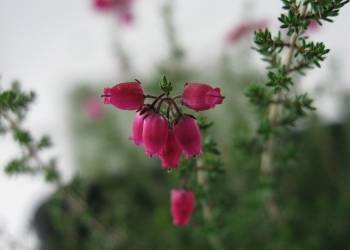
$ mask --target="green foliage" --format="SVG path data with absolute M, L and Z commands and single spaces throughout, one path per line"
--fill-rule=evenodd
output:
M 1 91 L 0 94 L 0 110 L 5 111 L 10 110 L 14 112 L 18 113 L 27 109 L 29 104 L 33 102 L 35 98 L 35 96 L 34 92 L 25 93 L 20 90 L 20 87 L 18 82 L 14 82 L 9 90 Z
M 14 174 L 25 173 L 30 172 L 30 167 L 29 167 L 25 165 L 25 161 L 21 159 L 13 159 L 15 160 L 11 160 L 5 167 L 5 170 L 7 174 L 11 175 Z
M 284 109 L 285 107 L 284 112 L 281 116 L 280 121 L 277 123 L 283 126 L 288 125 L 294 126 L 297 119 L 301 117 L 306 116 L 308 110 L 309 111 L 313 111 L 316 109 L 312 106 L 313 100 L 305 93 L 306 94 L 298 95 L 294 98 L 283 103 Z
M 258 84 L 250 84 L 247 89 L 245 94 L 249 99 L 250 102 L 260 109 L 266 109 L 270 103 L 271 98 L 272 94 L 268 91 L 270 90 L 266 88 L 265 87 Z
M 260 108 L 270 104 L 269 111 L 265 113 L 265 117 L 269 116 L 271 109 L 278 109 L 282 108 L 282 112 L 272 113 L 273 117 L 265 118 L 262 116 L 258 132 L 263 136 L 267 140 L 275 128 L 292 125 L 300 118 L 306 115 L 306 112 L 315 109 L 312 105 L 312 100 L 306 93 L 298 95 L 292 96 L 291 91 L 295 84 L 291 74 L 295 72 L 305 75 L 305 70 L 321 66 L 321 62 L 325 60 L 325 56 L 329 51 L 322 42 L 315 42 L 303 34 L 307 29 L 311 21 L 315 21 L 320 22 L 321 19 L 328 21 L 339 14 L 339 9 L 349 2 L 336 0 L 331 1 L 309 1 L 283 0 L 283 9 L 287 10 L 279 18 L 281 25 L 281 29 L 275 38 L 268 29 L 255 32 L 255 49 L 262 55 L 262 59 L 268 63 L 267 81 L 264 85 L 254 84 L 247 90 L 246 94 L 252 104 L 258 107 L 259 113 L 267 111 Z M 286 31 L 286 37 L 282 36 L 283 31 Z M 275 122 L 275 120 L 280 120 L 280 122 Z
M 39 174 L 44 173 L 48 182 L 55 182 L 59 181 L 59 175 L 56 169 L 55 161 L 52 159 L 45 162 L 38 157 L 42 150 L 50 148 L 51 144 L 51 140 L 49 136 L 44 136 L 37 141 L 32 135 L 31 132 L 22 128 L 22 123 L 30 106 L 35 98 L 35 94 L 32 92 L 28 92 L 22 91 L 18 82 L 14 82 L 10 88 L 10 89 L 0 91 L 0 121 L 2 129 L 0 130 L 0 134 L 4 135 L 7 134 L 11 134 L 14 140 L 21 149 L 21 155 L 12 159 L 5 167 L 5 171 L 10 175 L 24 174 Z
M 48 135 L 44 135 L 38 142 L 37 147 L 40 149 L 50 148 L 52 146 L 52 142 L 50 137 Z
M 160 84 L 159 84 L 162 91 L 163 91 L 168 94 L 173 90 L 172 82 L 171 84 L 170 80 L 169 82 L 166 76 L 164 75 L 161 79 Z
M 333 22 L 332 18 L 338 16 L 339 14 L 340 9 L 350 1 L 348 0 L 324 0 L 320 1 L 316 0 L 305 0 L 304 4 L 309 4 L 311 9 L 310 11 L 306 16 L 309 20 L 312 19 L 316 20 L 317 22 L 321 23 L 322 20 L 329 22 Z
M 306 241 L 294 246 L 286 245 L 293 233 L 286 228 L 286 224 L 293 227 L 289 220 L 291 219 L 289 212 L 295 214 L 287 208 L 292 203 L 279 193 L 283 185 L 282 176 L 289 176 L 293 171 L 297 171 L 301 163 L 300 157 L 301 153 L 305 159 L 309 157 L 298 142 L 291 139 L 289 127 L 296 125 L 299 120 L 315 109 L 313 105 L 313 100 L 307 93 L 297 94 L 294 72 L 304 75 L 306 70 L 316 67 L 320 67 L 329 51 L 323 43 L 312 41 L 304 34 L 312 20 L 321 24 L 321 20 L 329 21 L 339 14 L 339 10 L 349 1 L 313 1 L 283 0 L 283 8 L 285 12 L 280 15 L 279 20 L 281 24 L 277 35 L 273 36 L 268 29 L 255 32 L 255 50 L 262 56 L 262 60 L 268 63 L 267 72 L 267 80 L 262 84 L 253 84 L 246 90 L 246 95 L 251 103 L 257 107 L 258 115 L 257 135 L 244 137 L 240 143 L 241 147 L 238 152 L 248 155 L 255 160 L 235 155 L 236 161 L 250 167 L 251 173 L 247 174 L 243 170 L 241 176 L 252 185 L 242 188 L 251 199 L 245 208 L 246 212 L 253 207 L 265 214 L 263 225 L 269 227 L 269 232 L 266 238 L 273 233 L 277 235 L 270 245 L 266 240 L 259 244 L 259 249 L 308 249 L 319 248 Z M 257 144 L 258 150 L 252 155 L 254 148 L 249 147 L 254 141 L 261 142 Z M 256 230 L 262 233 L 267 229 L 263 227 Z M 314 177 L 308 175 L 310 183 Z M 253 216 L 261 216 L 258 211 Z M 255 249 L 253 245 L 247 249 Z M 253 183 L 247 177 L 253 178 Z M 298 182 L 296 176 L 293 181 Z M 244 159 L 246 163 L 240 160 Z
M 282 67 L 275 72 L 272 71 L 268 72 L 268 77 L 269 81 L 266 84 L 267 87 L 271 87 L 275 93 L 282 92 L 280 91 L 284 90 L 288 91 L 293 84 L 293 82 L 291 78 L 289 77 L 287 72 L 285 68 L 283 67 Z
M 28 145 L 32 142 L 32 138 L 29 132 L 27 131 L 26 131 L 19 129 L 15 129 L 14 132 L 14 139 L 20 143 L 22 145 Z

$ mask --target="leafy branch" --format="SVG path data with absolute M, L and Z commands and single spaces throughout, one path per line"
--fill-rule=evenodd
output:
M 281 14 L 279 18 L 280 24 L 280 30 L 275 37 L 268 29 L 255 32 L 255 45 L 254 49 L 262 55 L 262 60 L 268 62 L 268 67 L 267 80 L 264 85 L 258 84 L 254 84 L 247 90 L 246 95 L 249 99 L 251 103 L 258 107 L 261 117 L 258 133 L 263 140 L 260 169 L 262 176 L 269 177 L 273 176 L 274 155 L 275 147 L 274 137 L 278 131 L 287 130 L 290 126 L 294 126 L 296 121 L 305 116 L 308 112 L 315 109 L 312 104 L 313 100 L 306 93 L 293 96 L 291 93 L 291 89 L 295 88 L 295 83 L 291 73 L 298 73 L 304 75 L 306 70 L 316 67 L 321 67 L 321 63 L 325 60 L 326 56 L 329 51 L 323 43 L 312 41 L 304 34 L 312 20 L 320 24 L 324 21 L 332 22 L 333 17 L 337 16 L 340 9 L 350 0 L 307 0 L 303 1 L 293 0 L 283 0 L 283 8 L 286 12 Z M 273 197 L 273 193 L 271 191 L 270 194 L 265 200 L 265 204 L 272 217 L 276 218 L 280 216 L 278 209 Z
M 12 159 L 5 167 L 5 172 L 9 175 L 18 175 L 25 174 L 29 175 L 40 174 L 45 176 L 46 181 L 56 186 L 58 190 L 61 190 L 67 204 L 75 213 L 77 217 L 81 217 L 91 232 L 94 232 L 102 238 L 113 234 L 111 233 L 89 212 L 89 208 L 84 199 L 75 193 L 67 189 L 63 183 L 57 165 L 57 161 L 53 158 L 44 161 L 41 156 L 42 151 L 49 149 L 52 145 L 51 138 L 45 135 L 38 139 L 35 139 L 31 132 L 23 128 L 22 125 L 28 111 L 29 107 L 35 100 L 35 96 L 34 92 L 27 93 L 21 90 L 18 82 L 14 82 L 8 90 L 0 90 L 0 136 L 11 135 L 14 140 L 18 145 L 21 150 L 20 156 Z M 117 245 L 116 237 L 107 237 L 109 240 L 105 242 L 100 241 L 101 245 Z

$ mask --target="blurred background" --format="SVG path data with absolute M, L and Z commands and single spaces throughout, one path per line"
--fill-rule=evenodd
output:
M 281 2 L 274 0 L 255 1 L 241 0 L 220 0 L 215 2 L 207 0 L 134 0 L 127 10 L 99 10 L 89 0 L 0 0 L 0 84 L 5 87 L 13 80 L 19 80 L 25 90 L 34 90 L 39 96 L 24 124 L 36 134 L 49 133 L 56 145 L 49 154 L 59 157 L 59 167 L 67 186 L 86 196 L 92 207 L 91 211 L 113 226 L 120 237 L 117 249 L 164 249 L 165 244 L 169 249 L 210 249 L 191 228 L 181 230 L 173 228 L 168 210 L 168 190 L 177 183 L 174 177 L 159 170 L 159 161 L 145 158 L 141 149 L 134 147 L 127 138 L 133 114 L 116 110 L 109 106 L 103 106 L 99 97 L 104 87 L 138 78 L 148 90 L 157 91 L 156 85 L 164 73 L 175 83 L 178 93 L 186 81 L 208 82 L 220 87 L 226 97 L 224 104 L 207 114 L 217 124 L 210 130 L 221 149 L 227 174 L 220 188 L 230 201 L 222 205 L 227 212 L 223 219 L 229 226 L 220 234 L 228 249 L 350 249 L 350 168 L 350 119 L 348 109 L 350 82 L 350 55 L 348 26 L 350 22 L 350 9 L 347 5 L 333 24 L 310 28 L 309 35 L 319 41 L 323 41 L 332 50 L 322 68 L 314 70 L 299 80 L 298 91 L 308 91 L 315 100 L 316 112 L 297 126 L 288 140 L 296 141 L 303 153 L 296 167 L 286 162 L 288 169 L 281 171 L 277 192 L 286 212 L 287 222 L 277 227 L 271 226 L 252 199 L 257 196 L 255 178 L 258 172 L 254 167 L 258 159 L 248 159 L 236 147 L 240 137 L 251 134 L 254 129 L 254 111 L 244 96 L 244 90 L 249 83 L 259 81 L 264 74 L 264 65 L 257 54 L 251 50 L 253 29 L 264 27 L 278 30 L 277 18 L 281 10 Z M 50 217 L 50 207 L 60 200 L 59 192 L 38 177 L 8 177 L 1 171 L 0 176 L 0 249 L 79 249 L 100 249 L 92 244 L 94 237 L 86 233 L 63 206 Z M 4 165 L 16 152 L 9 137 L 0 140 L 0 166 Z

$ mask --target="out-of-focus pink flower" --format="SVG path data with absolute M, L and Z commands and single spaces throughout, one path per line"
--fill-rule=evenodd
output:
M 103 11 L 105 12 L 110 11 L 115 13 L 118 15 L 119 21 L 123 24 L 128 24 L 132 23 L 133 19 L 132 8 L 133 0 L 93 0 L 93 4 L 95 9 L 99 11 Z
M 96 10 L 100 10 L 105 11 L 111 9 L 114 5 L 115 0 L 93 0 L 93 4 Z
M 118 16 L 120 23 L 127 25 L 130 25 L 134 20 L 134 16 L 132 12 L 130 11 L 132 10 L 124 10 L 119 12 Z
M 182 150 L 175 137 L 173 129 L 169 129 L 168 131 L 168 135 L 167 140 L 164 146 L 160 152 L 159 156 L 161 160 L 162 164 L 162 168 L 167 169 L 171 168 L 175 168 L 178 166 L 181 156 Z
M 142 143 L 143 126 L 144 122 L 144 115 L 141 115 L 140 112 L 136 112 L 136 114 L 133 121 L 132 128 L 132 132 L 130 137 L 128 138 L 133 141 L 135 145 L 141 145 Z
M 102 106 L 98 99 L 97 99 L 93 97 L 90 97 L 86 99 L 84 103 L 84 108 L 87 116 L 91 119 L 96 121 L 102 119 L 104 114 L 103 113 Z
M 97 11 L 98 10 L 103 10 L 101 11 L 116 9 L 114 8 L 120 9 L 124 9 L 128 8 L 132 4 L 133 0 L 93 0 L 93 4 Z
M 136 110 L 143 106 L 144 100 L 144 93 L 140 83 L 138 82 L 128 82 L 126 83 L 120 83 L 111 88 L 105 88 L 104 92 L 105 104 L 111 104 L 120 109 L 127 110 Z
M 174 133 L 175 137 L 184 153 L 186 157 L 194 156 L 198 156 L 201 152 L 201 137 L 199 127 L 196 121 L 193 117 L 187 115 L 183 115 L 175 125 L 174 128 Z
M 224 98 L 221 94 L 220 88 L 214 88 L 207 84 L 199 83 L 186 83 L 182 96 L 182 103 L 186 106 L 194 110 L 199 111 L 207 110 L 213 108 L 218 104 L 222 103 Z
M 233 44 L 237 43 L 239 41 L 243 38 L 253 33 L 254 31 L 268 27 L 268 21 L 266 20 L 261 20 L 259 21 L 254 21 L 241 23 L 241 24 L 233 28 L 228 34 L 226 39 L 228 43 Z
M 144 147 L 147 155 L 151 156 L 159 154 L 161 150 L 164 146 L 167 140 L 168 132 L 168 123 L 163 117 L 156 113 L 149 113 L 151 114 L 147 114 L 144 120 L 143 129 L 143 133 L 142 138 Z
M 193 193 L 193 192 L 183 189 L 173 189 L 171 192 L 171 211 L 173 222 L 174 225 L 181 226 L 186 226 L 189 222 L 192 216 L 193 211 L 195 206 L 195 197 Z
M 313 20 L 309 23 L 307 30 L 307 32 L 311 33 L 315 33 L 315 32 L 319 31 L 321 26 L 320 25 L 317 21 Z

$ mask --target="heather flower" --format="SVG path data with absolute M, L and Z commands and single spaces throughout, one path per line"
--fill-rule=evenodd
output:
M 194 110 L 199 111 L 207 110 L 213 108 L 218 104 L 222 103 L 224 98 L 221 94 L 220 88 L 214 88 L 207 84 L 201 83 L 186 83 L 182 96 L 182 103 L 189 108 Z
M 130 25 L 134 20 L 134 16 L 130 9 L 126 9 L 122 11 L 120 11 L 118 16 L 119 20 L 122 24 Z
M 127 110 L 136 110 L 143 106 L 144 100 L 144 95 L 143 90 L 139 82 L 127 82 L 125 83 L 120 83 L 111 88 L 107 88 L 104 90 L 105 104 L 111 104 L 120 109 Z
M 92 97 L 90 97 L 86 99 L 84 103 L 84 107 L 86 114 L 91 120 L 95 120 L 95 121 L 99 120 L 103 117 L 103 113 L 102 109 L 101 104 L 98 100 Z
M 93 0 L 94 8 L 99 11 L 114 11 L 118 16 L 122 24 L 130 24 L 133 20 L 132 8 L 133 0 Z
M 174 128 L 174 134 L 176 139 L 184 153 L 186 157 L 195 156 L 199 155 L 201 152 L 201 137 L 199 127 L 195 119 L 192 117 L 188 115 L 183 115 L 175 125 Z
M 257 21 L 245 22 L 236 27 L 231 31 L 229 33 L 227 36 L 227 41 L 231 44 L 237 43 L 239 41 L 244 37 L 245 37 L 251 34 L 255 31 L 257 30 L 266 28 L 268 26 L 268 22 L 265 20 L 260 20 L 262 21 Z
M 174 225 L 181 226 L 186 226 L 189 222 L 192 216 L 195 204 L 195 198 L 193 192 L 183 189 L 173 189 L 171 192 L 171 211 L 173 222 Z
M 151 156 L 155 155 L 159 155 L 158 154 L 164 146 L 167 140 L 168 132 L 168 123 L 163 117 L 156 113 L 149 113 L 151 114 L 147 114 L 144 120 L 142 138 L 145 150 L 147 155 Z
M 178 166 L 181 156 L 182 150 L 175 137 L 173 129 L 169 129 L 168 131 L 168 135 L 167 140 L 164 146 L 160 152 L 159 156 L 161 160 L 162 166 L 162 168 L 168 169 L 169 168 L 175 168 Z
M 310 22 L 308 26 L 307 31 L 307 32 L 311 33 L 315 33 L 315 32 L 319 31 L 320 27 L 321 27 L 319 23 L 317 21 L 313 20 L 311 21 Z
M 144 122 L 144 115 L 141 115 L 140 112 L 136 112 L 136 114 L 133 121 L 132 128 L 132 133 L 130 137 L 128 138 L 131 140 L 136 144 L 134 145 L 141 145 L 142 143 L 143 126 Z
M 115 0 L 94 0 L 93 3 L 93 4 L 95 8 L 95 9 L 105 11 L 110 9 L 113 8 L 114 4 L 115 4 Z

